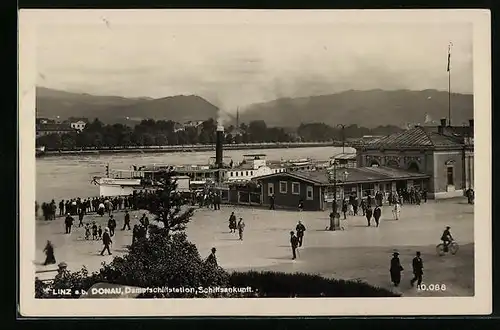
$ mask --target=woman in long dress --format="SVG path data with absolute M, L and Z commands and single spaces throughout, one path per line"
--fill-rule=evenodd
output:
M 54 254 L 54 250 L 53 246 L 50 241 L 47 241 L 46 247 L 45 247 L 43 251 L 44 251 L 46 255 L 46 259 L 45 260 L 44 265 L 55 264 L 56 262 Z

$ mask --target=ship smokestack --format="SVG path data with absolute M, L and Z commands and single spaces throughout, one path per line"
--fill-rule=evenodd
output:
M 217 126 L 216 135 L 216 161 L 215 161 L 217 168 L 223 168 L 223 148 L 224 132 L 224 128 L 221 124 Z

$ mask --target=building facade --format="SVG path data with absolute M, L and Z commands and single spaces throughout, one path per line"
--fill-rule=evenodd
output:
M 68 124 L 62 124 L 48 123 L 46 124 L 37 124 L 36 127 L 36 136 L 37 138 L 43 136 L 53 134 L 60 134 L 75 133 L 73 132 L 77 131 Z
M 87 124 L 85 121 L 79 120 L 80 121 L 72 122 L 70 123 L 70 127 L 79 132 L 83 131 L 85 128 Z
M 261 199 L 263 205 L 269 205 L 273 195 L 276 208 L 296 208 L 302 199 L 305 211 L 314 211 L 325 210 L 331 203 L 334 195 L 338 202 L 354 194 L 359 199 L 369 196 L 374 196 L 375 192 L 380 191 L 386 192 L 394 191 L 399 187 L 422 187 L 426 185 L 430 175 L 381 166 L 379 167 L 347 168 L 337 168 L 334 176 L 332 170 L 303 171 L 278 173 L 256 178 L 261 188 Z
M 463 196 L 466 190 L 474 187 L 474 156 L 473 121 L 471 120 L 468 127 L 452 127 L 446 126 L 446 121 L 442 120 L 441 125 L 436 127 L 424 127 L 420 126 L 390 135 L 376 141 L 357 147 L 357 163 L 358 167 L 371 166 L 384 166 L 429 175 L 430 179 L 425 187 L 429 193 L 429 197 L 438 199 Z

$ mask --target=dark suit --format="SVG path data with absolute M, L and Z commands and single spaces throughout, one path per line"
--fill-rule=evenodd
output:
M 112 241 L 108 232 L 104 232 L 103 237 L 103 241 L 104 247 L 102 251 L 101 250 L 101 255 L 103 255 L 105 250 L 107 250 L 109 255 L 111 255 L 111 253 L 109 247 L 112 242 Z
M 412 287 L 417 280 L 417 285 L 419 285 L 422 283 L 423 271 L 423 262 L 421 258 L 419 257 L 415 257 L 412 262 L 414 277 L 411 281 L 411 282 Z
M 373 212 L 373 216 L 375 220 L 377 228 L 379 225 L 379 220 L 381 216 L 381 211 L 380 207 L 376 207 Z
M 296 251 L 298 244 L 298 240 L 297 236 L 293 235 L 292 237 L 291 235 L 290 241 L 292 249 L 293 259 L 296 259 Z
M 367 218 L 368 226 L 372 225 L 371 224 L 371 219 L 373 212 L 371 208 L 367 208 L 365 212 L 366 220 Z

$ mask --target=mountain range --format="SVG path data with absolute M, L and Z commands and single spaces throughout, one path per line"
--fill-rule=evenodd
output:
M 264 120 L 268 126 L 296 127 L 303 123 L 322 122 L 333 126 L 340 123 L 347 125 L 354 124 L 366 127 L 374 127 L 380 125 L 393 125 L 402 126 L 408 123 L 423 124 L 427 115 L 437 122 L 448 115 L 448 92 L 433 90 L 414 91 L 406 90 L 393 91 L 375 90 L 364 91 L 351 90 L 333 94 L 295 98 L 283 98 L 268 102 L 252 104 L 240 111 L 239 121 L 247 123 L 253 120 Z M 194 95 L 179 95 L 155 99 L 151 98 L 129 98 L 114 96 L 99 96 L 61 91 L 42 87 L 37 87 L 36 104 L 37 117 L 60 118 L 78 117 L 97 118 L 106 123 L 127 123 L 131 125 L 143 119 L 170 120 L 182 123 L 191 120 L 205 120 L 209 118 L 217 118 L 218 108 L 201 97 Z M 451 93 L 452 121 L 454 125 L 459 125 L 473 118 L 473 95 Z M 232 119 L 226 120 L 226 124 L 234 124 L 236 115 Z

